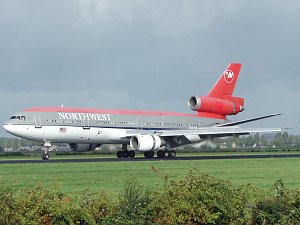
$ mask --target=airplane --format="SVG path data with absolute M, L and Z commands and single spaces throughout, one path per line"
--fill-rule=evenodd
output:
M 44 144 L 45 150 L 41 157 L 44 160 L 48 160 L 49 156 L 48 152 L 53 144 L 58 143 L 68 143 L 71 150 L 76 151 L 92 151 L 103 144 L 120 144 L 123 148 L 115 154 L 119 158 L 135 158 L 135 152 L 143 152 L 146 158 L 153 158 L 156 152 L 158 158 L 170 157 L 171 158 L 176 157 L 175 147 L 199 142 L 220 137 L 247 135 L 252 133 L 271 132 L 281 132 L 282 128 L 254 128 L 250 129 L 240 128 L 238 125 L 280 115 L 279 113 L 272 114 L 233 122 L 227 119 L 227 116 L 238 114 L 244 110 L 244 99 L 240 97 L 236 97 L 232 95 L 237 81 L 242 64 L 238 63 L 231 63 L 221 75 L 216 83 L 206 96 L 193 96 L 189 98 L 188 104 L 191 110 L 198 112 L 194 114 L 171 112 L 151 111 L 89 108 L 59 107 L 39 107 L 29 108 L 13 114 L 10 119 L 4 122 L 3 127 L 7 132 L 16 136 L 34 141 L 41 142 Z

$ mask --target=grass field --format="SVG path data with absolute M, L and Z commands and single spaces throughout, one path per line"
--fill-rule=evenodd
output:
M 38 185 L 49 187 L 55 185 L 61 191 L 70 196 L 87 189 L 94 191 L 102 189 L 111 192 L 118 193 L 122 188 L 127 180 L 135 180 L 145 187 L 154 188 L 160 187 L 163 183 L 159 175 L 152 170 L 153 166 L 164 174 L 170 175 L 175 178 L 180 178 L 186 175 L 190 168 L 196 168 L 199 172 L 208 174 L 222 179 L 226 179 L 236 185 L 253 184 L 262 189 L 270 189 L 277 179 L 281 178 L 287 187 L 292 188 L 300 188 L 300 158 L 283 158 L 279 159 L 271 158 L 271 159 L 207 160 L 193 161 L 157 161 L 135 162 L 112 162 L 90 163 L 62 163 L 40 164 L 0 164 L 0 179 L 2 184 L 13 185 L 17 190 L 25 188 L 32 188 Z

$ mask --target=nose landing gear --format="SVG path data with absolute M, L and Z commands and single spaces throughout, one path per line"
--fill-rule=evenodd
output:
M 49 158 L 49 154 L 45 152 L 45 153 L 42 154 L 41 157 L 42 160 L 48 160 Z
M 53 150 L 54 146 L 51 146 L 53 145 L 49 142 L 45 142 L 43 146 L 44 146 L 45 150 L 44 148 L 44 152 L 41 156 L 42 161 L 43 160 L 47 160 L 49 159 L 49 155 L 48 152 L 52 150 Z

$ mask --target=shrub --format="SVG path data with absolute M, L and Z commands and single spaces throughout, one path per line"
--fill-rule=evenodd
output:
M 161 192 L 157 192 L 150 211 L 152 215 L 152 222 L 160 224 L 241 224 L 245 223 L 243 213 L 246 199 L 242 196 L 238 190 L 234 188 L 230 182 L 217 179 L 204 174 L 195 175 L 192 169 L 187 176 L 181 180 L 177 181 L 168 178 L 165 183 L 165 189 Z
M 96 224 L 103 224 L 107 218 L 111 217 L 115 209 L 116 202 L 114 201 L 113 200 L 113 195 L 112 197 L 109 193 L 102 191 L 100 191 L 96 193 L 88 192 L 90 191 L 85 191 L 79 199 L 78 199 L 80 207 L 90 214 L 93 218 Z
M 147 214 L 147 210 L 148 206 L 152 200 L 152 196 L 150 191 L 145 191 L 143 187 L 134 181 L 128 181 L 125 186 L 122 192 L 120 193 L 118 201 L 115 207 L 114 213 L 112 214 L 106 219 L 105 224 L 131 224 L 135 225 L 142 224 L 148 224 Z
M 286 189 L 281 179 L 274 184 L 274 186 L 276 191 L 267 195 L 257 203 L 256 207 L 253 211 L 253 222 L 259 224 L 300 224 L 300 191 Z

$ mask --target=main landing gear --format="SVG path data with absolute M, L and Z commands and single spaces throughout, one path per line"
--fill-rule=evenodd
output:
M 135 151 L 131 150 L 129 151 L 127 148 L 127 144 L 122 144 L 122 151 L 118 151 L 116 154 L 118 158 L 134 158 L 135 156 Z M 157 158 L 175 158 L 176 156 L 176 152 L 173 150 L 170 151 L 166 150 L 158 150 L 156 154 L 157 154 Z M 155 151 L 148 151 L 144 152 L 144 157 L 149 159 L 154 157 L 155 153 L 153 152 Z
M 175 158 L 176 156 L 176 152 L 173 150 L 169 151 L 163 150 L 159 150 L 157 153 L 157 157 L 160 158 Z
M 169 151 L 163 150 L 159 150 L 157 153 L 157 157 L 160 158 L 175 158 L 176 156 L 176 152 L 173 150 Z M 154 151 L 146 151 L 148 152 L 144 152 L 145 159 L 146 158 L 153 158 L 154 156 Z
M 118 151 L 117 153 L 117 157 L 120 158 L 134 158 L 135 156 L 135 151 L 132 150 L 128 151 L 127 146 L 127 144 L 123 144 L 122 147 L 122 151 Z

